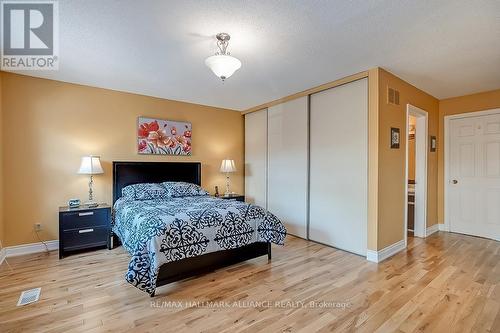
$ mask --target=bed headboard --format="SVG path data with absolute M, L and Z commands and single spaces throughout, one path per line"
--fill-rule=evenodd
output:
M 113 205 L 122 194 L 122 188 L 128 185 L 139 183 L 158 183 L 166 181 L 182 181 L 201 185 L 201 162 L 125 162 L 113 161 Z

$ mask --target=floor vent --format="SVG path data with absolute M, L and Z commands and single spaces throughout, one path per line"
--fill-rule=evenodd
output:
M 20 306 L 28 304 L 33 303 L 39 300 L 41 289 L 42 288 L 37 288 L 33 289 L 27 290 L 21 293 L 17 306 Z

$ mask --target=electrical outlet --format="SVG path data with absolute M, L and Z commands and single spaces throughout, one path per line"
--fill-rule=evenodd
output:
M 34 230 L 37 231 L 37 232 L 42 230 L 42 226 L 41 223 L 35 223 L 34 226 Z

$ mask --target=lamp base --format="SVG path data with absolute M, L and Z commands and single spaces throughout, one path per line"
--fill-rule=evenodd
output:
M 91 208 L 95 208 L 99 206 L 99 203 L 93 202 L 87 202 L 83 204 L 84 207 Z

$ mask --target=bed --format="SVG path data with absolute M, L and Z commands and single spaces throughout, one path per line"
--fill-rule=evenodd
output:
M 159 198 L 146 198 L 149 200 L 132 200 L 122 197 L 122 189 L 129 185 L 149 183 L 182 182 L 201 185 L 201 163 L 195 162 L 113 162 L 113 237 L 121 243 L 131 256 L 126 276 L 126 280 L 137 288 L 154 296 L 157 287 L 179 280 L 198 275 L 253 258 L 266 255 L 271 259 L 271 242 L 282 245 L 286 234 L 286 229 L 276 216 L 257 206 L 237 201 L 214 198 L 206 195 Z

